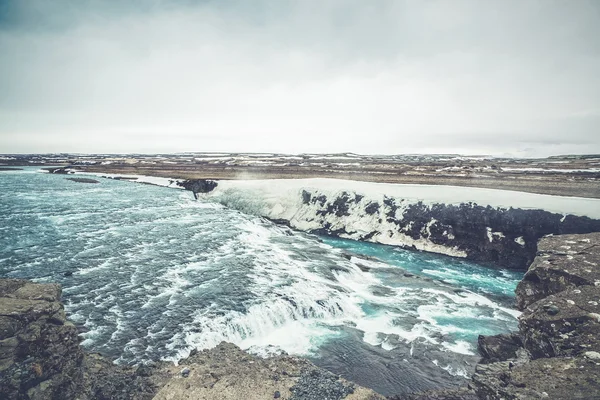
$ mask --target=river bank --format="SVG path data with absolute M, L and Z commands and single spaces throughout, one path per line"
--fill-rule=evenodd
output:
M 135 367 L 118 366 L 97 354 L 87 354 L 80 348 L 77 328 L 68 319 L 60 302 L 61 290 L 57 284 L 36 284 L 24 280 L 2 279 L 0 283 L 0 395 L 10 399 L 49 399 L 60 395 L 64 399 L 182 399 L 192 395 L 202 399 L 277 398 L 298 400 L 337 399 L 383 399 L 380 395 L 338 377 L 315 366 L 302 358 L 283 356 L 262 359 L 244 352 L 235 346 L 224 343 L 213 349 L 193 353 L 177 366 L 171 363 L 161 362 Z M 583 235 L 550 236 L 541 240 L 539 254 L 517 289 L 517 302 L 522 310 L 519 331 L 513 334 L 479 338 L 479 349 L 483 356 L 468 387 L 440 392 L 390 397 L 394 399 L 490 399 L 511 398 L 596 399 L 600 390 L 600 310 L 598 301 L 600 297 L 600 233 Z

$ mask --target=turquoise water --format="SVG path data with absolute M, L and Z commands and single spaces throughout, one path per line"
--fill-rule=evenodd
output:
M 506 297 L 509 302 L 514 298 L 517 283 L 523 276 L 523 272 L 495 268 L 491 266 L 485 266 L 462 259 L 408 250 L 386 245 L 323 236 L 320 240 L 334 247 L 344 249 L 354 253 L 377 258 L 386 263 L 400 267 L 408 272 L 444 281 L 472 291 L 501 298 Z
M 507 306 L 519 275 L 447 257 L 300 233 L 210 202 L 195 201 L 190 192 L 100 178 L 98 185 L 67 181 L 65 176 L 45 174 L 28 167 L 25 171 L 0 172 L 0 276 L 60 283 L 63 287 L 63 298 L 69 318 L 82 327 L 82 343 L 88 350 L 104 352 L 121 363 L 132 364 L 158 359 L 179 360 L 195 348 L 211 348 L 224 339 L 260 355 L 285 352 L 311 357 L 316 363 L 386 394 L 390 394 L 456 384 L 469 374 L 477 358 L 475 347 L 478 333 L 494 334 L 517 329 L 516 313 Z M 358 254 L 370 255 L 378 260 L 361 259 Z

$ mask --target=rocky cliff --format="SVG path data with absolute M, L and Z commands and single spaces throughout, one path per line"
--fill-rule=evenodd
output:
M 511 269 L 526 270 L 536 256 L 538 240 L 546 235 L 580 234 L 600 231 L 600 217 L 594 200 L 535 195 L 486 189 L 453 190 L 447 187 L 437 187 L 390 185 L 386 186 L 346 181 L 324 180 L 297 181 L 282 180 L 278 181 L 224 181 L 209 187 L 198 181 L 196 186 L 208 189 L 207 199 L 244 212 L 261 216 L 302 231 L 406 247 L 484 262 Z
M 519 331 L 513 334 L 479 338 L 479 350 L 483 357 L 476 370 L 468 387 L 455 391 L 433 392 L 398 398 L 415 400 L 494 399 L 600 399 L 600 233 L 583 235 L 566 235 L 545 237 L 540 241 L 538 255 L 516 290 L 517 304 L 523 312 L 519 319 Z
M 344 192 L 333 198 L 304 190 L 302 194 L 304 206 L 312 205 L 315 209 L 310 221 L 320 227 L 311 229 L 311 232 L 351 238 L 358 240 L 371 240 L 385 243 L 387 238 L 397 236 L 401 242 L 418 249 L 463 256 L 476 261 L 487 261 L 499 266 L 514 269 L 525 269 L 535 258 L 538 239 L 549 234 L 586 233 L 600 231 L 600 221 L 583 216 L 566 215 L 540 210 L 483 206 L 471 203 L 452 204 L 415 202 L 408 202 L 400 198 L 384 197 L 382 201 L 364 201 L 362 196 L 352 193 Z

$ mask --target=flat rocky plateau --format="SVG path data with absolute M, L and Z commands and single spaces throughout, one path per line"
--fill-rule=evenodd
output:
M 182 153 L 178 154 L 86 155 L 54 154 L 36 155 L 4 155 L 0 167 L 23 166 L 69 166 L 85 172 L 116 174 L 134 174 L 181 179 L 267 179 L 290 178 L 333 178 L 371 182 L 463 186 L 510 190 L 553 195 L 600 198 L 600 155 L 559 156 L 542 159 L 521 159 L 478 156 L 442 155 L 360 155 L 351 153 L 329 154 L 301 154 L 297 155 L 275 154 L 215 153 Z
M 287 356 L 262 359 L 249 354 L 228 343 L 222 343 L 213 349 L 193 353 L 178 365 L 162 362 L 134 367 L 119 366 L 100 355 L 86 353 L 80 348 L 77 328 L 67 318 L 60 300 L 62 288 L 55 284 L 38 284 L 24 280 L 0 279 L 0 399 L 174 399 L 289 399 L 293 400 L 384 399 L 372 390 L 356 385 L 315 366 L 305 359 Z M 538 255 L 516 290 L 518 306 L 523 312 L 518 333 L 478 338 L 482 357 L 469 385 L 464 388 L 390 397 L 394 399 L 427 400 L 490 399 L 600 399 L 600 233 L 550 236 L 540 240 Z

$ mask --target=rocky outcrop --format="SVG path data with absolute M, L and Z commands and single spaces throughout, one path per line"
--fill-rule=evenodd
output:
M 549 236 L 540 240 L 538 246 L 538 256 L 528 270 L 523 279 L 518 285 L 516 292 L 518 309 L 524 309 L 531 304 L 547 296 L 558 293 L 566 289 L 581 286 L 588 286 L 600 285 L 600 249 L 600 233 L 592 233 L 587 235 L 573 235 Z
M 267 399 L 312 400 L 383 400 L 383 397 L 368 389 L 361 387 L 317 367 L 305 359 L 287 356 L 280 356 L 264 359 L 248 354 L 231 343 L 222 343 L 214 349 L 193 353 L 178 366 L 171 363 L 161 362 L 137 366 L 119 366 L 101 355 L 84 353 L 80 347 L 77 328 L 67 320 L 60 300 L 61 288 L 55 284 L 37 284 L 24 280 L 0 279 L 0 399 L 33 400 L 59 399 L 64 400 L 174 400 L 194 398 L 209 400 Z
M 82 367 L 84 355 L 79 346 L 78 332 L 75 326 L 67 320 L 62 306 L 59 301 L 61 294 L 60 286 L 55 284 L 42 285 L 20 280 L 0 280 L 0 399 L 38 399 L 73 398 L 83 390 L 83 371 Z
M 185 189 L 193 192 L 195 198 L 197 199 L 197 193 L 208 193 L 215 189 L 218 185 L 216 181 L 204 179 L 192 179 L 190 180 L 177 181 L 176 184 L 181 187 Z
M 383 397 L 370 390 L 356 385 L 317 367 L 305 359 L 287 356 L 280 356 L 264 359 L 248 354 L 231 343 L 222 343 L 215 348 L 199 352 L 194 352 L 178 366 L 170 365 L 165 368 L 171 378 L 156 395 L 155 400 L 165 400 L 194 398 L 201 399 L 245 399 L 252 400 L 275 399 L 304 400 L 321 400 L 325 399 L 338 400 L 383 400 Z
M 582 399 L 600 399 L 600 368 L 597 361 L 583 357 L 577 358 L 560 358 L 540 359 L 518 364 L 508 361 L 502 363 L 483 365 L 479 365 L 474 376 L 472 386 L 479 399 L 555 399 L 559 400 Z
M 464 392 L 478 399 L 600 399 L 600 283 L 596 278 L 600 270 L 600 234 L 549 236 L 540 241 L 540 252 L 517 290 L 517 302 L 523 312 L 519 319 L 519 333 L 479 338 L 479 348 L 483 358 L 477 366 L 471 382 Z M 416 395 L 409 399 L 456 399 L 456 391 Z
M 520 319 L 520 328 L 525 348 L 530 352 L 532 358 L 542 358 L 562 356 L 576 356 L 589 351 L 600 351 L 600 288 L 593 286 L 583 286 L 579 288 L 571 288 L 559 293 L 547 297 L 529 306 L 524 312 Z
M 491 336 L 486 336 L 480 335 L 478 338 L 478 350 L 482 357 L 481 363 L 490 363 L 509 359 L 513 358 L 517 358 L 519 349 L 523 347 L 522 341 L 519 335 L 514 333 L 512 334 L 502 334 Z
M 89 183 L 93 184 L 100 183 L 97 180 L 89 178 L 66 178 L 66 180 L 67 180 L 80 183 Z

